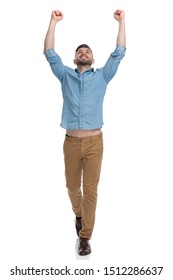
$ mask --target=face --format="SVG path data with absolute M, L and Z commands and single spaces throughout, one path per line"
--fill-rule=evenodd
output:
M 94 62 L 93 55 L 90 49 L 86 48 L 81 48 L 79 49 L 78 49 L 75 55 L 74 63 L 77 65 L 82 66 L 87 66 L 85 65 L 91 66 Z

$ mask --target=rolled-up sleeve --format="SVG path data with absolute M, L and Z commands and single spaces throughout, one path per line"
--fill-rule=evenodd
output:
M 61 58 L 60 57 L 55 51 L 52 47 L 51 49 L 48 49 L 44 51 L 44 54 L 46 58 L 49 63 L 50 67 L 51 67 L 52 71 L 57 78 L 62 82 L 63 76 L 64 78 L 65 70 L 66 68 L 62 62 Z
M 113 78 L 117 71 L 118 67 L 120 63 L 120 62 L 124 56 L 126 51 L 126 48 L 122 46 L 118 45 L 117 46 L 114 52 L 112 52 L 105 65 L 103 68 L 103 72 L 104 78 L 107 83 Z

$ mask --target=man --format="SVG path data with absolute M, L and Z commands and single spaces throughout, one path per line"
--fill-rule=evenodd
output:
M 50 23 L 45 39 L 44 46 L 44 53 L 54 74 L 58 78 L 61 83 L 63 98 L 63 105 L 61 125 L 66 130 L 66 134 L 64 142 L 64 155 L 65 169 L 66 185 L 74 213 L 76 217 L 75 223 L 77 235 L 79 236 L 78 249 L 78 253 L 83 256 L 91 253 L 90 241 L 94 227 L 97 198 L 97 188 L 100 174 L 103 150 L 103 140 L 101 128 L 103 124 L 102 109 L 103 101 L 108 82 L 112 79 L 116 72 L 120 62 L 124 55 L 126 50 L 125 21 L 124 10 L 117 10 L 114 14 L 114 18 L 118 21 L 119 25 L 117 40 L 116 45 L 116 50 L 111 54 L 103 68 L 94 70 L 91 66 L 94 62 L 93 53 L 89 46 L 85 44 L 80 45 L 76 50 L 75 54 L 74 63 L 77 67 L 75 70 L 68 67 L 63 64 L 60 58 L 54 49 L 54 36 L 56 24 L 64 18 L 62 12 L 57 10 L 52 12 Z M 82 181 L 82 189 L 81 186 L 81 179 Z

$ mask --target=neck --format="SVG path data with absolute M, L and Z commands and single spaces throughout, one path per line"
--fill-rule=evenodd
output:
M 77 65 L 77 68 L 80 73 L 81 74 L 86 71 L 91 69 L 91 66 L 89 65 Z

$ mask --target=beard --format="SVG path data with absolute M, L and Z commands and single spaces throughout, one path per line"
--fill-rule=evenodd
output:
M 85 60 L 79 59 L 77 59 L 76 64 L 80 66 L 91 66 L 92 64 L 92 59 Z

